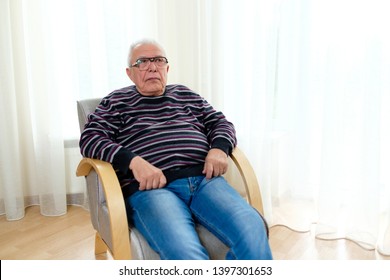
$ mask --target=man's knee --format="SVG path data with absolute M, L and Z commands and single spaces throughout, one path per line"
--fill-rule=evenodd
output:
M 165 244 L 160 253 L 161 259 L 172 260 L 205 260 L 210 259 L 207 250 L 198 242 L 194 240 L 187 240 L 181 239 L 179 240 L 174 240 Z

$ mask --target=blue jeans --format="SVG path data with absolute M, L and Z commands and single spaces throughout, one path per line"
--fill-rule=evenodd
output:
M 201 243 L 195 229 L 195 223 L 200 223 L 230 248 L 225 259 L 272 259 L 272 254 L 269 245 L 265 225 L 258 212 L 247 203 L 227 182 L 223 177 L 216 177 L 209 180 L 202 176 L 197 176 L 173 181 L 163 188 L 146 191 L 139 191 L 130 196 L 126 201 L 134 226 L 141 232 L 152 248 L 159 254 L 161 259 L 169 259 L 173 260 L 182 259 L 188 260 L 199 259 L 209 259 L 208 253 Z

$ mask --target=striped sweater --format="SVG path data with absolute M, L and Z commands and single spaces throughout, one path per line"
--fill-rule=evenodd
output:
M 183 85 L 167 85 L 163 95 L 155 97 L 141 96 L 134 85 L 114 91 L 104 98 L 94 112 L 88 116 L 88 121 L 80 137 L 80 146 L 81 154 L 86 157 L 95 158 L 112 163 L 117 174 L 125 197 L 130 195 L 138 189 L 138 184 L 129 168 L 129 164 L 132 158 L 138 155 L 163 171 L 168 182 L 178 178 L 201 175 L 205 158 L 210 148 L 220 148 L 229 155 L 236 144 L 235 130 L 233 124 L 229 122 L 221 112 L 217 111 L 203 98 Z

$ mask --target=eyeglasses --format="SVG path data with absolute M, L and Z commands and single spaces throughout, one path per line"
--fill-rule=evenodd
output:
M 166 57 L 158 56 L 159 57 L 145 58 L 141 58 L 137 59 L 135 63 L 130 66 L 133 67 L 138 67 L 140 71 L 144 71 L 148 69 L 150 65 L 151 61 L 152 62 L 159 68 L 162 68 L 166 66 L 168 62 L 167 58 Z

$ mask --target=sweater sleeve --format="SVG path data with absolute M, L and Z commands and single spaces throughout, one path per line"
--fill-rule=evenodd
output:
M 237 143 L 236 132 L 233 123 L 227 120 L 227 119 L 223 113 L 214 109 L 207 101 L 203 99 L 202 106 L 202 110 L 203 122 L 206 128 L 207 137 L 208 137 L 211 148 L 218 148 L 224 151 L 229 156 Z
M 99 159 L 113 164 L 115 169 L 119 169 L 124 170 L 124 166 L 127 161 L 130 162 L 131 158 L 135 156 L 134 154 L 128 151 L 115 141 L 118 134 L 119 129 L 121 125 L 121 121 L 119 113 L 115 109 L 113 104 L 111 104 L 108 98 L 104 98 L 94 112 L 88 116 L 88 121 L 80 137 L 79 145 L 81 154 L 85 157 Z
M 137 155 L 132 152 L 124 148 L 121 148 L 115 155 L 112 163 L 113 167 L 116 171 L 120 171 L 121 173 L 126 174 L 129 172 L 129 167 L 131 160 Z
M 232 146 L 231 142 L 225 139 L 221 138 L 217 138 L 217 139 L 213 141 L 214 142 L 210 145 L 212 149 L 213 148 L 217 148 L 225 152 L 228 156 L 231 154 L 234 147 L 235 146 Z

